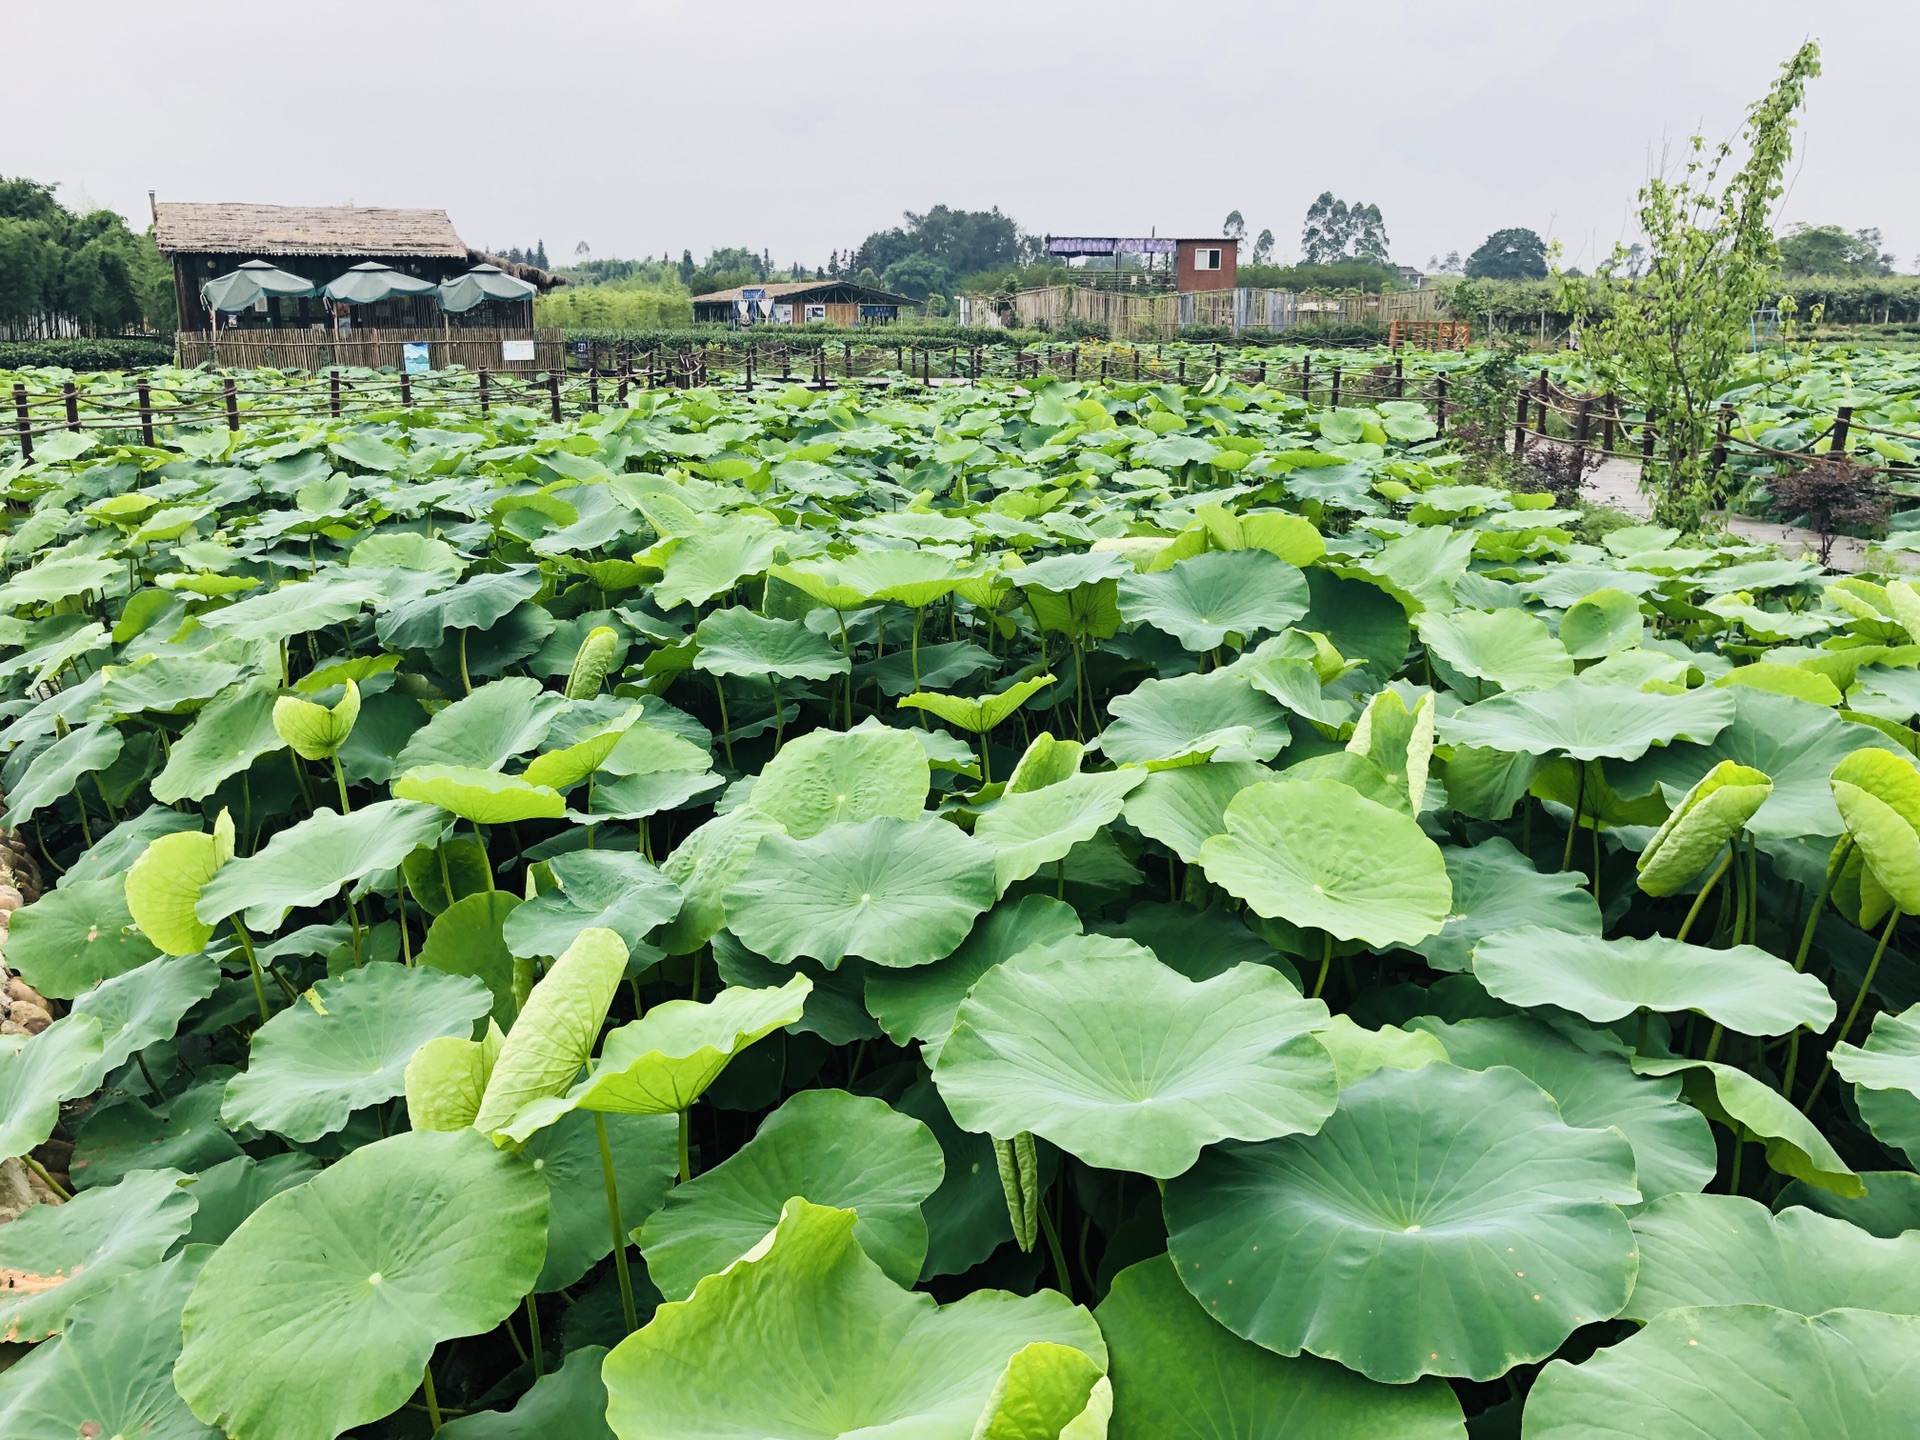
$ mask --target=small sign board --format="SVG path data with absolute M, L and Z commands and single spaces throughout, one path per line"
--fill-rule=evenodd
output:
M 574 361 L 584 368 L 590 368 L 592 361 L 592 343 L 587 340 L 576 340 L 571 342 L 571 348 Z
M 502 358 L 505 363 L 522 362 L 532 362 L 535 358 L 535 343 L 532 339 L 516 340 L 502 340 Z
M 403 342 L 402 349 L 403 370 L 406 375 L 419 375 L 429 373 L 431 369 L 430 346 L 428 342 Z
M 766 298 L 766 289 L 762 287 L 742 287 L 740 299 L 749 303 L 756 303 Z

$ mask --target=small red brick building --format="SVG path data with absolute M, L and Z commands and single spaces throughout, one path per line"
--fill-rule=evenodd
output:
M 1176 241 L 1176 288 L 1179 292 L 1233 290 L 1237 283 L 1237 242 L 1228 238 L 1181 238 Z

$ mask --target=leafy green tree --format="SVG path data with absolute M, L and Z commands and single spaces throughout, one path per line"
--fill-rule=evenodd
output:
M 119 215 L 103 209 L 79 214 L 58 203 L 52 186 L 22 178 L 0 179 L 0 325 L 25 326 L 43 318 L 60 317 L 77 323 L 90 334 L 110 334 L 146 325 L 155 329 L 171 329 L 175 321 L 172 276 L 149 236 L 134 235 Z
M 881 275 L 881 284 L 887 289 L 923 301 L 932 293 L 951 293 L 954 278 L 951 270 L 941 261 L 925 254 L 910 254 L 890 265 Z
M 1254 244 L 1250 261 L 1255 264 L 1272 264 L 1275 239 L 1272 229 L 1263 229 Z
M 1240 211 L 1236 209 L 1228 214 L 1221 227 L 1221 236 L 1238 241 L 1244 239 L 1246 234 L 1246 223 Z
M 1388 263 L 1390 243 L 1384 228 L 1384 220 L 1377 204 L 1367 203 L 1354 205 L 1349 212 L 1350 235 L 1349 250 L 1353 258 L 1384 265 Z
M 1525 227 L 1513 227 L 1494 232 L 1465 261 L 1465 273 L 1468 277 L 1495 279 L 1543 279 L 1548 273 L 1546 244 L 1537 233 Z
M 924 256 L 945 266 L 949 274 L 963 276 L 1010 266 L 1023 258 L 1021 237 L 1015 221 L 998 210 L 965 211 L 938 204 L 923 214 L 904 212 L 906 226 L 872 233 L 844 264 L 846 269 L 883 274 L 910 255 Z
M 1302 259 L 1308 265 L 1334 264 L 1346 254 L 1351 231 L 1347 203 L 1336 198 L 1331 191 L 1325 191 L 1310 205 L 1305 218 L 1302 234 Z
M 1811 226 L 1803 223 L 1791 226 L 1777 240 L 1782 272 L 1787 276 L 1826 275 L 1875 276 L 1893 274 L 1894 256 L 1889 252 L 1883 252 L 1881 232 L 1876 228 L 1862 228 L 1850 233 L 1835 225 Z

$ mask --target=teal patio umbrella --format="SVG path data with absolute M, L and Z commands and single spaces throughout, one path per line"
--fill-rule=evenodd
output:
M 354 305 L 369 304 L 395 297 L 434 294 L 438 287 L 432 282 L 405 275 L 379 262 L 369 261 L 354 266 L 322 288 L 321 293 L 330 300 Z
M 489 264 L 481 264 L 464 274 L 442 283 L 438 288 L 442 309 L 450 313 L 463 313 L 488 300 L 517 301 L 533 296 L 537 291 L 537 286 L 505 273 L 499 267 Z
M 274 297 L 295 298 L 317 294 L 317 287 L 307 280 L 283 271 L 263 260 L 244 261 L 235 271 L 208 281 L 201 288 L 201 295 L 210 312 L 232 313 L 251 309 L 261 298 Z

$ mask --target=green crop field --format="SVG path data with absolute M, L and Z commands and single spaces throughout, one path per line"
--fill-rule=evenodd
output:
M 7 867 L 0 1181 L 34 1204 L 0 1229 L 0 1434 L 12 1436 L 706 1440 L 1426 1440 L 1911 1434 L 1920 1408 L 1920 816 L 1920 590 L 1891 574 L 1848 577 L 1707 531 L 1602 523 L 1496 481 L 1419 398 L 1311 399 L 1231 369 L 1197 384 L 1093 380 L 641 390 L 555 422 L 536 394 L 318 416 L 275 412 L 262 375 L 229 429 L 215 382 L 141 434 L 125 415 L 0 453 L 0 861 Z M 1914 362 L 1864 356 L 1739 380 L 1745 437 L 1792 450 L 1849 403 L 1884 466 L 1912 460 Z

